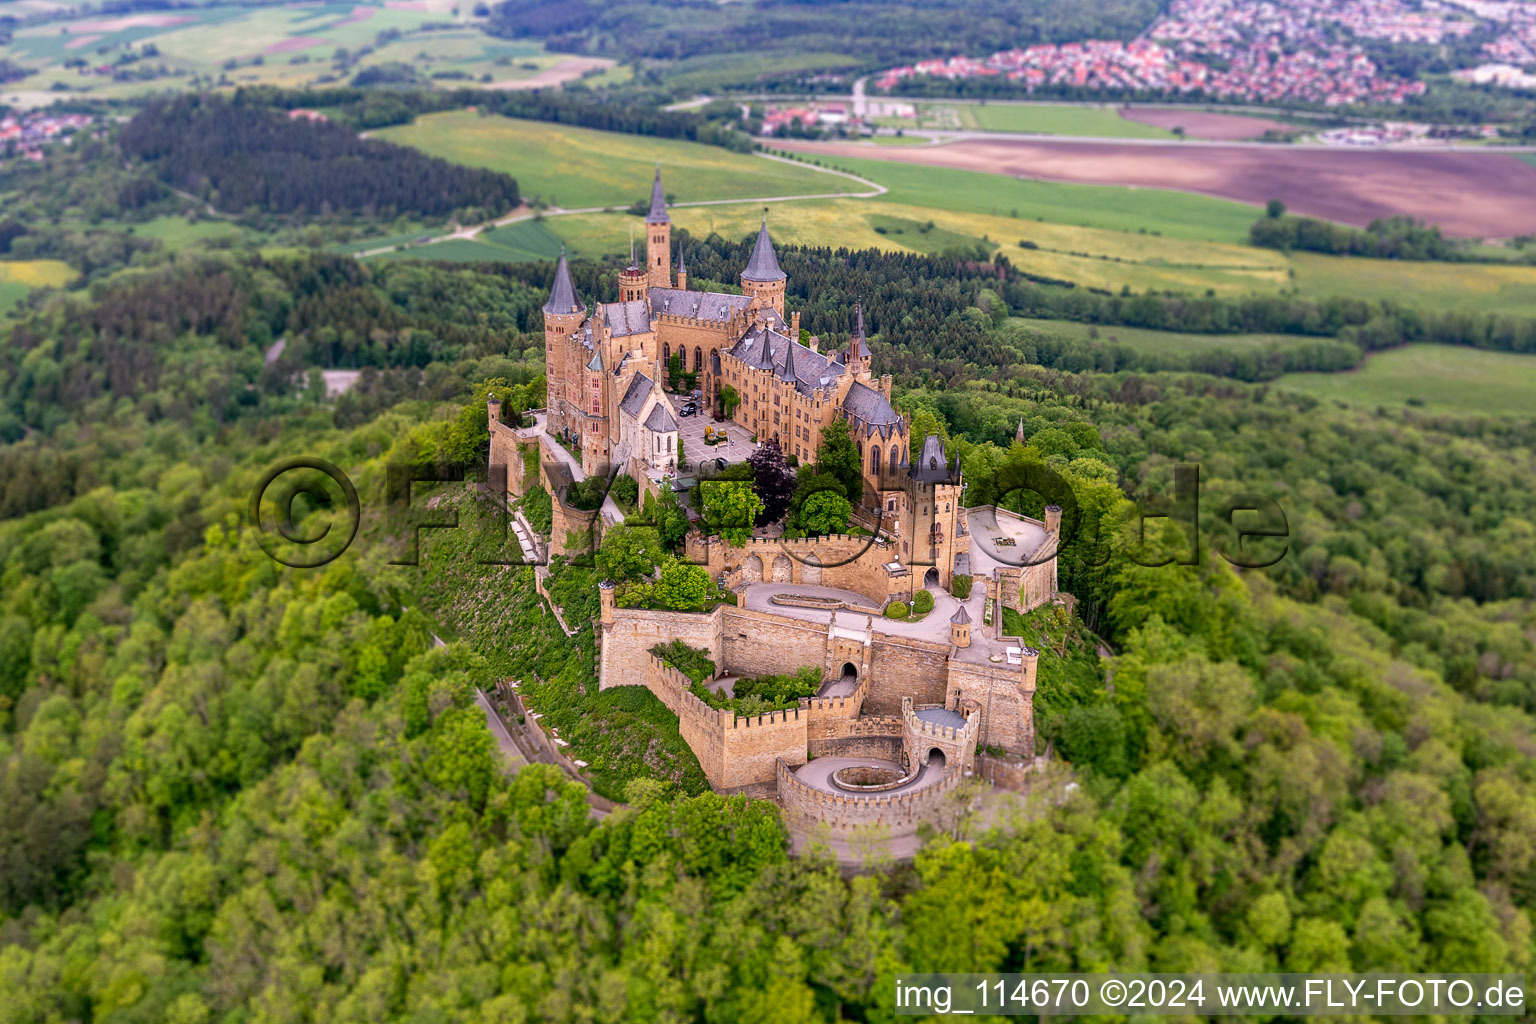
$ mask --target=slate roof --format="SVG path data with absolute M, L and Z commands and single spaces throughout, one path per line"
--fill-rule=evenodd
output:
M 882 392 L 856 380 L 851 386 L 843 402 L 843 410 L 871 428 L 899 424 L 902 417 L 889 405 Z
M 576 293 L 565 254 L 563 250 L 557 266 L 556 274 L 549 298 L 543 307 L 545 313 L 560 315 L 566 315 L 576 312 L 585 312 L 585 307 L 581 303 Z
M 957 608 L 956 613 L 951 617 L 950 621 L 955 624 L 960 625 L 965 625 L 971 623 L 971 618 L 963 604 Z
M 660 176 L 660 170 L 658 165 L 654 179 L 650 207 L 646 220 L 646 224 L 670 223 L 670 218 L 666 211 L 666 204 Z
M 827 387 L 846 371 L 843 366 L 830 362 L 826 356 L 816 352 L 766 325 L 758 324 L 749 329 L 731 349 L 730 354 L 750 367 L 773 371 L 780 380 L 794 381 L 797 392 L 809 396 L 819 387 Z
M 701 292 L 671 288 L 648 288 L 648 299 L 652 315 L 668 314 L 704 321 L 724 322 L 730 320 L 734 311 L 745 310 L 751 300 L 749 296 L 710 292 Z
M 647 304 L 640 299 L 627 302 L 608 303 L 601 306 L 605 324 L 613 336 L 620 337 L 646 333 L 652 331 Z
M 631 416 L 638 417 L 654 387 L 653 381 L 646 375 L 638 372 L 633 378 L 620 404 L 621 411 Z
M 785 280 L 787 275 L 780 268 L 764 219 L 747 266 L 741 275 L 744 280 L 756 282 L 773 282 Z
M 942 441 L 938 435 L 931 434 L 926 437 L 918 462 L 912 467 L 912 474 L 915 479 L 924 484 L 947 483 L 952 480 L 950 468 L 946 464 Z
M 604 368 L 600 349 L 594 348 L 594 354 L 591 360 L 587 364 L 586 369 L 601 372 Z
M 669 432 L 678 430 L 678 425 L 676 421 L 668 410 L 664 402 L 657 402 L 644 422 L 645 427 L 655 432 Z

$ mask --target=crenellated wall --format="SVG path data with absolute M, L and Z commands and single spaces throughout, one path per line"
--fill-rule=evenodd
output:
M 901 719 L 893 716 L 865 716 L 848 719 L 828 719 L 821 722 L 813 722 L 808 731 L 808 755 L 813 756 L 869 757 L 900 763 L 903 752 L 903 733 Z
M 696 648 L 707 650 L 718 667 L 726 662 L 722 641 L 721 620 L 727 606 L 721 606 L 707 613 L 676 612 L 651 609 L 628 609 L 610 608 L 613 590 L 600 591 L 604 604 L 602 642 L 599 661 L 599 688 L 604 689 L 625 685 L 647 685 L 646 673 L 652 646 L 676 639 Z
M 892 837 L 911 835 L 922 821 L 934 819 L 949 795 L 966 777 L 960 771 L 947 771 L 940 781 L 918 789 L 885 795 L 868 796 L 829 792 L 810 786 L 796 778 L 790 764 L 780 761 L 776 766 L 779 800 L 787 821 L 792 829 L 813 829 L 825 824 L 834 838 L 847 838 L 859 827 L 884 826 Z
M 918 718 L 915 712 L 918 708 L 910 697 L 902 700 L 902 720 L 904 764 L 910 768 L 928 762 L 932 751 L 937 750 L 943 754 L 945 766 L 951 770 L 967 769 L 973 767 L 980 720 L 979 715 L 971 713 L 963 726 L 955 727 L 938 724 Z

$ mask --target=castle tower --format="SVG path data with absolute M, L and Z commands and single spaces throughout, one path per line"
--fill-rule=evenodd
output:
M 585 420 L 586 428 L 582 435 L 582 469 L 588 476 L 605 474 L 609 468 L 610 444 L 606 423 L 609 415 L 605 368 L 602 356 L 602 341 L 594 345 L 593 353 L 582 377 L 584 394 L 583 408 L 591 418 Z
M 761 305 L 773 307 L 781 318 L 784 314 L 784 303 L 787 277 L 780 268 L 766 225 L 766 216 L 763 221 L 747 266 L 740 275 L 743 293 L 759 299 Z
M 1047 534 L 1057 534 L 1060 529 L 1062 510 L 1061 506 L 1052 504 L 1045 507 L 1043 523 Z
M 647 296 L 649 281 L 646 270 L 640 267 L 637 260 L 633 239 L 631 239 L 631 261 L 619 274 L 619 284 L 621 301 L 644 301 Z
M 867 382 L 870 378 L 870 358 L 867 350 L 862 306 L 861 302 L 855 304 L 855 323 L 850 339 L 847 362 L 848 369 L 854 377 Z
M 687 270 L 684 259 L 681 243 L 680 242 L 679 255 L 679 260 L 676 278 L 676 287 L 680 290 L 687 290 Z
M 583 396 L 575 390 L 576 382 L 572 380 L 573 393 L 567 393 L 567 380 L 571 378 L 566 365 L 574 335 L 585 318 L 586 309 L 577 296 L 566 257 L 562 249 L 550 295 L 543 307 L 546 348 L 546 377 L 548 384 L 548 406 L 550 413 L 547 430 L 558 432 L 571 426 L 567 411 L 569 403 L 580 404 Z
M 951 644 L 958 648 L 968 648 L 970 644 L 971 619 L 965 607 L 961 605 L 950 619 L 951 627 Z
M 650 208 L 646 217 L 647 251 L 646 267 L 650 286 L 671 288 L 670 243 L 671 220 L 666 210 L 665 196 L 662 187 L 658 165 L 653 183 Z

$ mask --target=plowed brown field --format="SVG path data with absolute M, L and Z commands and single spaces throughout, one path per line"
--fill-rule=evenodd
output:
M 1033 139 L 967 138 L 932 146 L 893 146 L 776 140 L 774 146 L 808 153 L 890 160 L 1064 182 L 1181 190 L 1259 204 L 1278 197 L 1294 212 L 1362 226 L 1379 216 L 1410 215 L 1439 226 L 1450 236 L 1501 238 L 1536 232 L 1536 168 L 1508 154 L 1438 150 L 1369 150 L 1258 146 L 1098 143 Z

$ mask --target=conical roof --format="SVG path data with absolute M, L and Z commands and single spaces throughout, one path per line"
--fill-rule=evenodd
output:
M 951 618 L 951 622 L 958 625 L 964 625 L 968 624 L 972 621 L 964 605 L 962 603 Z
M 746 269 L 740 274 L 743 280 L 755 282 L 773 282 L 785 280 L 787 276 L 780 268 L 766 225 L 766 218 L 764 218 Z
M 796 344 L 792 339 L 786 347 L 785 362 L 778 374 L 779 379 L 793 383 L 797 380 L 793 361 Z
M 543 312 L 553 315 L 567 315 L 575 313 L 584 312 L 585 308 L 577 296 L 565 254 L 562 249 L 549 299 L 543 307 Z
M 653 185 L 650 208 L 646 218 L 646 224 L 670 223 L 670 219 L 666 209 L 666 202 L 661 182 L 659 164 L 656 169 Z

